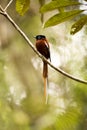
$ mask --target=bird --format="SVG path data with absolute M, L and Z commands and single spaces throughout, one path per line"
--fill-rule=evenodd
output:
M 50 47 L 47 39 L 46 36 L 42 35 L 39 35 L 35 36 L 36 40 L 36 45 L 35 43 L 37 51 L 39 51 L 39 53 L 43 55 L 48 61 L 48 58 L 51 62 L 50 49 Z M 47 102 L 47 88 L 48 74 L 48 65 L 46 61 L 44 59 L 43 62 L 43 72 L 44 86 L 44 94 L 46 102 Z

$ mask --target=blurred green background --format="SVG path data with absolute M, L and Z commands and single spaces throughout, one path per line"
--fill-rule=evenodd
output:
M 72 80 L 60 74 L 54 70 L 49 66 L 49 102 L 47 105 L 44 103 L 43 88 L 42 65 L 42 61 L 29 46 L 19 33 L 17 32 L 11 24 L 4 16 L 0 15 L 0 130 L 87 130 L 87 85 L 82 84 Z M 30 9 L 24 16 L 20 16 L 15 9 L 15 1 L 11 4 L 8 10 L 9 14 L 13 19 L 25 33 L 29 38 L 35 46 L 35 39 L 32 37 L 39 34 L 43 34 L 47 36 L 48 41 L 50 42 L 52 63 L 57 67 L 59 67 L 66 72 L 71 74 L 76 77 L 87 80 L 87 28 L 82 29 L 80 32 L 73 36 L 70 35 L 69 32 L 72 21 L 64 23 L 54 27 L 44 29 L 41 20 L 41 15 L 39 12 L 40 5 L 38 0 L 31 0 Z M 0 0 L 0 4 L 5 7 L 9 0 Z M 46 20 L 49 15 L 50 17 L 50 12 L 44 16 Z

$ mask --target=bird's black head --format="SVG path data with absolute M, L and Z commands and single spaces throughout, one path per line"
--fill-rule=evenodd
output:
M 39 40 L 47 38 L 43 35 L 38 35 L 34 38 L 36 38 L 36 40 Z

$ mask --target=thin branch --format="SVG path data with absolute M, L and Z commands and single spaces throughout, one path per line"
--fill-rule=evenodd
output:
M 55 70 L 65 76 L 71 79 L 79 82 L 85 84 L 87 84 L 87 81 L 77 78 L 67 73 L 59 68 L 57 68 L 53 65 L 43 56 L 37 51 L 35 47 L 29 39 L 25 34 L 14 21 L 8 14 L 5 10 L 4 12 L 4 10 L 0 5 L 0 8 L 2 12 L 0 12 L 1 14 L 5 16 L 8 20 L 15 28 L 21 35 L 25 40 L 27 43 L 33 50 L 41 59 L 46 61 L 49 65 L 50 66 Z
M 4 11 L 6 11 L 9 6 L 10 6 L 13 1 L 14 0 L 10 0 L 6 7 L 5 7 Z
M 0 11 L 0 14 L 4 15 L 4 12 Z

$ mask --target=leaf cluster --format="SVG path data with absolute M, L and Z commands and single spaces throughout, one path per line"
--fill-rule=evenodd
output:
M 51 2 L 45 4 L 45 1 L 43 0 L 39 0 L 40 6 L 41 6 L 40 11 L 41 15 L 42 13 L 41 18 L 42 23 L 43 21 L 43 14 L 49 12 L 54 11 L 52 10 L 57 10 L 57 13 L 52 16 L 45 22 L 44 26 L 45 28 L 48 27 L 54 26 L 66 21 L 70 21 L 68 20 L 75 18 L 73 17 L 77 17 L 77 18 L 76 22 L 72 25 L 70 32 L 71 34 L 75 34 L 76 33 L 80 30 L 81 30 L 84 25 L 85 25 L 87 20 L 87 16 L 85 15 L 83 15 L 83 11 L 84 13 L 85 9 L 84 10 L 80 9 L 80 6 L 83 5 L 83 4 L 77 1 L 71 0 L 51 0 Z M 24 15 L 28 10 L 30 5 L 30 0 L 16 0 L 16 10 L 20 15 Z M 82 17 L 78 18 L 77 16 L 80 14 L 82 14 Z M 68 11 L 67 9 L 68 7 Z
M 49 11 L 51 11 L 57 9 L 58 9 L 58 11 L 56 15 L 54 15 L 46 21 L 44 27 L 48 27 L 57 25 L 61 23 L 69 20 L 75 17 L 83 12 L 85 10 L 82 10 L 78 8 L 79 9 L 75 9 L 71 8 L 74 10 L 71 10 L 67 11 L 66 8 L 71 7 L 75 7 L 73 6 L 77 7 L 83 4 L 79 3 L 81 2 L 70 0 L 61 0 L 63 1 L 59 0 L 54 0 L 50 2 L 49 3 L 44 5 L 45 6 L 42 6 L 40 10 L 42 12 L 40 13 L 45 13 Z M 86 17 L 84 16 L 82 17 L 72 25 L 70 33 L 73 34 L 74 34 L 80 30 L 86 23 Z

